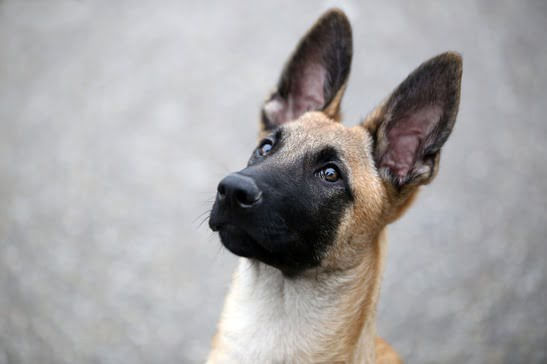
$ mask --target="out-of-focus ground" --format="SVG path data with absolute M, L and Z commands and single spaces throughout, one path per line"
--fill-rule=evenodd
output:
M 426 187 L 410 213 L 391 227 L 389 253 L 378 313 L 379 331 L 409 363 L 545 363 L 547 326 L 546 273 L 547 243 L 547 122 L 545 118 L 547 83 L 547 3 L 543 1 L 372 2 L 276 1 L 32 1 L 0 0 L 0 363 L 198 363 L 205 357 L 236 261 L 201 221 L 211 204 L 217 182 L 226 172 L 242 168 L 255 144 L 259 104 L 276 82 L 283 63 L 299 38 L 323 10 L 335 4 L 344 8 L 353 22 L 355 51 L 351 80 L 343 106 L 347 124 L 355 124 L 419 63 L 444 50 L 457 50 L 464 55 L 463 91 L 458 122 L 443 154 L 440 173 L 433 184 Z

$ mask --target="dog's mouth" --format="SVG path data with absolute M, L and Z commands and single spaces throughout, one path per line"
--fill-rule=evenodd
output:
M 272 245 L 271 242 L 264 242 L 260 239 L 252 236 L 252 232 L 233 224 L 212 225 L 211 228 L 219 233 L 222 244 L 226 248 L 232 253 L 238 256 L 258 260 L 281 270 L 287 275 L 291 275 L 304 266 L 292 261 L 291 254 L 287 255 L 282 247 L 283 243 L 278 246 Z
M 232 224 L 223 224 L 215 227 L 214 230 L 219 232 L 222 244 L 231 252 L 236 255 L 249 258 L 255 258 L 263 255 L 268 252 L 260 245 L 258 241 L 252 238 L 250 234 L 240 227 Z

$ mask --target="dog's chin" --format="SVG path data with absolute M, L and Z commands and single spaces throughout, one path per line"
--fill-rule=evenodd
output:
M 264 241 L 256 239 L 248 232 L 242 228 L 234 225 L 221 225 L 218 230 L 222 244 L 232 253 L 238 256 L 256 260 L 281 270 L 286 276 L 293 276 L 306 269 L 317 265 L 317 262 L 302 258 L 304 256 L 298 256 L 297 252 L 286 251 L 286 247 L 294 244 L 277 244 L 265 238 Z M 262 244 L 266 243 L 272 245 L 267 248 Z M 277 250 L 273 247 L 277 245 Z
M 232 253 L 238 256 L 249 258 L 257 258 L 263 255 L 265 252 L 264 248 L 246 232 L 242 229 L 233 225 L 224 225 L 218 229 L 222 244 Z

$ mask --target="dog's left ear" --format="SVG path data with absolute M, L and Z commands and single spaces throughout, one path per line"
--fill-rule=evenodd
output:
M 376 109 L 367 119 L 364 124 L 374 139 L 374 157 L 377 169 L 381 177 L 399 191 L 408 187 L 429 183 L 434 177 L 437 171 L 441 148 L 449 136 L 454 125 L 459 105 L 462 68 L 462 60 L 460 54 L 448 52 L 437 56 L 422 64 L 403 81 L 388 98 L 386 102 Z
M 275 91 L 265 103 L 262 109 L 262 130 L 271 130 L 284 123 L 295 120 L 307 111 L 321 111 L 333 119 L 338 119 L 339 106 L 350 70 L 352 54 L 352 38 L 351 27 L 347 18 L 341 10 L 333 9 L 328 11 L 323 15 L 318 20 L 301 40 L 296 49 L 285 66 Z

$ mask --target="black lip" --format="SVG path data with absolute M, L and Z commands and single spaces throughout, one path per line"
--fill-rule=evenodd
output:
M 219 232 L 222 244 L 230 251 L 234 254 L 239 256 L 253 258 L 263 253 L 264 248 L 255 240 L 243 229 L 235 225 L 229 224 L 224 224 L 216 227 Z
M 213 220 L 210 216 L 209 222 L 209 226 L 210 228 L 213 232 L 218 232 L 222 225 L 216 224 L 218 223 L 213 222 Z

